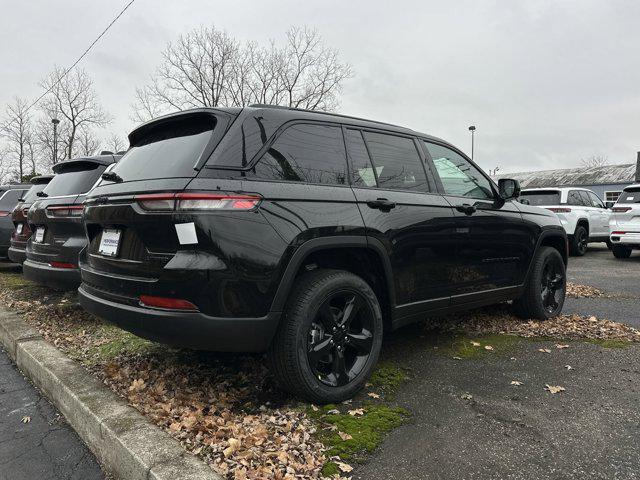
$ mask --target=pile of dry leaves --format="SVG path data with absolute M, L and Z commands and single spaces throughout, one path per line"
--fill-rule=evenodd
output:
M 566 296 L 574 298 L 591 298 L 603 296 L 605 294 L 599 289 L 591 286 L 578 284 L 567 282 L 566 287 Z

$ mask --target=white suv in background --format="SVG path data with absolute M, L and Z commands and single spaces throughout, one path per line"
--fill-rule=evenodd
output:
M 610 219 L 610 223 L 612 252 L 616 258 L 628 258 L 631 254 L 632 249 L 636 248 L 640 248 L 640 184 L 634 184 L 623 189 L 618 199 L 611 210 L 612 214 Z
M 556 188 L 537 188 L 525 189 L 521 191 L 520 202 L 548 209 L 556 213 L 569 238 L 570 250 L 573 255 L 580 256 L 586 254 L 588 242 L 606 242 L 610 247 L 609 234 L 609 221 L 611 214 L 602 201 L 593 191 L 584 188 L 568 187 Z

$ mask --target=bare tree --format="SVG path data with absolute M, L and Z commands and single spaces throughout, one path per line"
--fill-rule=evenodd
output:
M 80 156 L 91 156 L 97 154 L 100 146 L 100 142 L 99 140 L 90 129 L 80 129 L 77 134 L 73 149 L 73 157 Z
M 351 65 L 340 62 L 338 51 L 325 46 L 317 31 L 304 28 L 291 28 L 286 34 L 286 43 L 280 47 L 272 40 L 264 48 L 253 42 L 243 45 L 226 33 L 211 27 L 202 27 L 181 36 L 175 43 L 169 43 L 163 54 L 163 61 L 152 76 L 148 84 L 136 90 L 136 101 L 132 118 L 136 121 L 145 121 L 160 114 L 192 107 L 242 106 L 254 103 L 264 103 L 309 109 L 330 110 L 337 107 L 339 93 L 343 82 L 352 76 Z
M 4 154 L 5 169 L 8 167 L 7 162 L 17 169 L 16 177 L 21 182 L 26 172 L 35 173 L 36 169 L 36 159 L 34 149 L 33 124 L 32 118 L 28 110 L 29 105 L 27 101 L 16 96 L 12 103 L 8 104 L 6 108 L 5 117 L 0 125 L 0 134 L 4 139 L 6 144 Z
M 581 166 L 585 168 L 598 167 L 605 166 L 609 164 L 609 160 L 607 156 L 603 155 L 593 155 L 586 158 L 581 158 Z
M 104 112 L 97 99 L 91 79 L 83 69 L 75 69 L 65 74 L 66 70 L 57 66 L 52 73 L 41 83 L 43 87 L 51 90 L 44 103 L 44 110 L 48 112 L 56 112 L 61 123 L 66 123 L 66 138 L 64 142 L 66 158 L 72 158 L 76 140 L 81 131 L 88 132 L 91 127 L 104 126 L 110 122 L 110 117 Z
M 127 146 L 120 136 L 114 133 L 111 133 L 106 143 L 106 150 L 116 153 L 121 151 L 126 150 Z

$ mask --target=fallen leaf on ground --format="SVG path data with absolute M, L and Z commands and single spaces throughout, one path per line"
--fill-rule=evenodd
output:
M 228 441 L 229 445 L 226 449 L 223 450 L 223 453 L 226 459 L 229 457 L 238 450 L 241 444 L 240 440 L 234 438 L 230 438 Z
M 372 398 L 377 399 L 381 398 L 380 397 L 380 395 L 376 393 L 372 392 L 369 392 L 367 395 Z
M 561 386 L 554 386 L 547 384 L 546 383 L 545 388 L 546 390 L 553 394 L 555 394 L 566 391 L 565 390 L 565 388 Z
M 25 424 L 30 422 L 31 421 L 31 417 L 29 416 L 23 416 L 21 420 L 21 422 Z
M 349 410 L 348 413 L 349 415 L 354 416 L 359 416 L 364 415 L 365 412 L 363 408 L 356 408 L 358 409 Z
M 514 380 L 510 382 L 511 385 L 518 386 L 522 385 L 522 382 L 515 380 Z
M 471 394 L 466 393 L 461 395 L 461 398 L 465 400 L 469 400 L 473 398 Z
M 574 368 L 570 365 L 565 365 L 564 368 L 568 370 L 572 370 Z
M 354 438 L 350 435 L 346 433 L 339 431 L 338 434 L 340 438 L 344 441 L 345 441 L 353 439 Z
M 485 345 L 484 348 L 486 350 L 490 350 L 490 351 L 494 350 L 494 347 L 490 345 Z
M 129 388 L 129 390 L 135 392 L 142 391 L 146 386 L 145 381 L 142 379 L 134 379 Z
M 556 344 L 556 348 L 558 349 L 562 349 L 569 348 L 569 345 L 567 344 Z
M 339 469 L 344 473 L 348 473 L 352 471 L 353 469 L 354 468 L 345 463 L 339 462 L 335 462 Z
M 481 343 L 473 341 L 471 341 L 472 346 L 477 347 L 481 346 Z
M 311 406 L 312 410 L 317 412 L 320 409 L 317 406 L 312 404 Z
M 551 350 L 546 348 L 542 348 L 538 349 L 539 352 L 546 353 L 550 354 L 551 352 Z
M 337 415 L 341 413 L 340 412 L 338 409 L 332 409 L 328 411 L 327 412 L 328 415 L 333 415 L 333 414 Z
M 453 356 L 452 358 L 456 360 L 462 360 L 462 358 L 458 356 Z

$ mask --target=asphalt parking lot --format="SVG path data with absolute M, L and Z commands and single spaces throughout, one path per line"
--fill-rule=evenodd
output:
M 449 356 L 437 355 L 425 348 L 419 330 L 409 327 L 392 335 L 384 350 L 385 357 L 410 368 L 412 378 L 397 393 L 397 402 L 413 413 L 412 421 L 392 432 L 370 462 L 358 469 L 355 478 L 470 479 L 635 479 L 640 477 L 640 459 L 636 450 L 640 440 L 640 345 L 623 348 L 608 348 L 583 342 L 569 342 L 569 348 L 558 349 L 553 341 L 518 339 L 509 346 L 508 353 L 486 355 L 473 359 L 458 360 Z M 640 253 L 635 252 L 629 260 L 616 260 L 604 244 L 594 244 L 583 258 L 571 257 L 568 273 L 569 281 L 598 287 L 607 293 L 606 297 L 567 299 L 564 312 L 598 316 L 640 326 Z M 565 391 L 553 395 L 544 389 L 546 384 L 565 387 Z M 512 381 L 522 382 L 517 386 L 511 385 Z
M 640 329 L 640 251 L 634 251 L 629 259 L 616 259 L 604 244 L 597 243 L 589 245 L 589 250 L 584 257 L 569 257 L 568 280 L 575 283 L 597 287 L 605 292 L 605 296 L 593 298 L 567 298 L 563 309 L 563 313 L 575 313 L 583 315 L 594 315 L 598 317 L 623 322 Z

